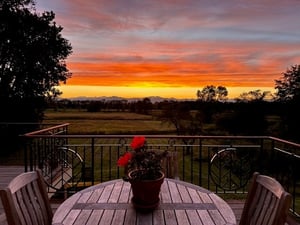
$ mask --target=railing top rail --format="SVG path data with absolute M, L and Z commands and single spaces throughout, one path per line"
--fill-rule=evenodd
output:
M 300 144 L 292 142 L 278 138 L 274 137 L 269 137 L 270 139 L 276 141 L 290 145 L 297 147 L 300 147 Z
M 43 134 L 44 133 L 52 130 L 61 128 L 66 127 L 70 125 L 70 123 L 66 123 L 58 125 L 57 125 L 43 129 L 27 133 L 23 135 L 20 136 L 30 137 L 31 136 L 38 137 L 39 135 L 43 137 L 47 136 L 47 135 Z M 49 136 L 53 136 L 53 134 L 48 134 L 48 137 Z
M 133 134 L 129 135 L 119 135 L 115 134 L 111 135 L 93 135 L 71 134 L 73 135 L 67 134 L 61 134 L 61 132 L 55 133 L 49 133 L 49 131 L 62 128 L 67 127 L 71 124 L 69 123 L 65 123 L 63 124 L 55 125 L 50 127 L 20 135 L 29 138 L 51 137 L 62 138 L 90 138 L 88 139 L 103 138 L 111 139 L 118 138 L 131 138 L 136 135 Z M 237 136 L 227 136 L 219 135 L 221 136 L 203 135 L 153 135 L 139 134 L 146 137 L 147 138 L 153 138 L 153 139 L 157 138 L 180 139 L 186 140 L 189 139 L 228 139 L 232 140 L 243 139 L 258 139 L 262 140 L 267 139 L 277 142 L 290 145 L 294 147 L 300 147 L 300 144 L 289 141 L 282 139 L 270 136 L 241 136 L 243 135 Z
M 147 138 L 172 138 L 179 139 L 177 138 L 186 139 L 268 139 L 271 137 L 267 136 L 219 136 L 215 136 L 195 135 L 156 135 L 138 134 L 139 137 L 140 136 L 144 136 Z M 136 134 L 120 135 L 95 135 L 87 134 L 89 135 L 75 134 L 66 134 L 62 135 L 55 135 L 55 137 L 59 138 L 63 138 L 67 137 L 72 138 L 130 138 L 136 136 L 138 136 Z M 22 136 L 31 137 L 43 137 L 48 136 L 46 135 L 42 135 L 38 133 L 43 133 L 40 131 L 48 131 L 46 130 L 48 129 L 44 129 L 43 130 L 27 133 Z M 48 130 L 50 130 L 59 127 L 57 126 L 55 127 L 50 127 L 52 128 Z M 54 135 L 49 135 L 47 135 L 50 136 L 49 137 Z

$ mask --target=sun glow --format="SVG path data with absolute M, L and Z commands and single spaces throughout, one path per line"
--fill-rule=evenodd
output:
M 135 83 L 131 83 L 133 84 L 128 85 L 128 87 L 135 88 L 167 88 L 171 86 L 168 85 L 163 83 L 157 82 L 137 82 Z
M 203 87 L 195 88 L 197 87 L 161 87 L 153 86 L 153 83 L 149 83 L 140 83 L 139 86 L 97 86 L 75 85 L 65 85 L 57 87 L 64 93 L 60 96 L 63 98 L 88 97 L 100 97 L 104 96 L 108 97 L 111 96 L 115 96 L 127 98 L 132 98 L 134 97 L 141 98 L 153 96 L 159 96 L 165 98 L 190 99 L 197 99 L 197 91 L 202 89 Z M 237 97 L 241 94 L 247 92 L 257 90 L 274 92 L 274 89 L 270 87 L 226 87 L 229 93 L 228 98 L 232 99 Z

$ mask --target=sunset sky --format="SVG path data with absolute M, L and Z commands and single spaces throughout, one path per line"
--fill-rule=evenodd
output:
M 215 0 L 41 0 L 36 0 L 37 12 L 52 11 L 56 14 L 55 22 L 64 28 L 62 32 L 63 37 L 69 40 L 73 48 L 73 53 L 66 60 L 68 67 L 73 76 L 67 80 L 67 84 L 59 87 L 65 98 L 83 96 L 93 97 L 100 96 L 143 97 L 154 96 L 184 98 L 196 98 L 197 91 L 208 85 L 225 86 L 229 92 L 231 98 L 252 90 L 274 91 L 275 79 L 279 79 L 285 71 L 293 65 L 300 63 L 300 0 L 231 0 L 225 1 Z

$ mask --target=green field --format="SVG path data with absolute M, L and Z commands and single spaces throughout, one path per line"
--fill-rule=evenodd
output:
M 60 124 L 66 123 L 70 123 L 69 130 L 69 134 L 134 134 L 138 133 L 157 134 L 175 134 L 175 128 L 171 125 L 158 120 L 154 116 L 150 115 L 145 115 L 133 113 L 125 112 L 90 112 L 74 110 L 69 110 L 64 111 L 59 111 L 47 110 L 45 113 L 45 118 L 43 123 Z

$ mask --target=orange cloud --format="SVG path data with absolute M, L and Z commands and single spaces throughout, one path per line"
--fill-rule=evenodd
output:
M 67 86 L 74 86 L 74 90 L 83 91 L 77 87 L 81 85 L 94 87 L 98 86 L 110 88 L 117 87 L 165 87 L 164 92 L 169 87 L 189 87 L 193 89 L 198 89 L 206 85 L 221 85 L 227 87 L 236 87 L 235 92 L 240 87 L 253 87 L 253 90 L 261 87 L 274 88 L 274 79 L 279 79 L 282 73 L 291 66 L 300 62 L 300 47 L 299 36 L 300 24 L 295 22 L 299 19 L 299 1 L 293 0 L 271 2 L 267 0 L 239 1 L 240 0 L 221 1 L 216 4 L 212 1 L 188 0 L 166 1 L 132 1 L 116 0 L 112 1 L 98 0 L 85 1 L 81 0 L 39 0 L 37 7 L 44 10 L 53 10 L 56 15 L 56 21 L 63 26 L 63 34 L 72 44 L 74 53 L 67 59 L 68 67 L 73 76 L 67 82 Z M 126 89 L 126 93 L 136 93 Z

